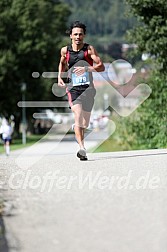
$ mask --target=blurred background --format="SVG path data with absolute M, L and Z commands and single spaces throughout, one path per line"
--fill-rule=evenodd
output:
M 56 107 L 52 102 L 67 103 L 67 98 L 65 94 L 56 95 L 59 91 L 56 85 L 57 81 L 56 76 L 52 78 L 46 78 L 42 77 L 42 72 L 57 72 L 61 47 L 70 44 L 70 38 L 65 34 L 71 22 L 78 20 L 86 24 L 87 28 L 86 42 L 94 46 L 105 64 L 105 70 L 100 77 L 94 74 L 94 82 L 98 92 L 89 128 L 98 130 L 109 129 L 107 123 L 110 119 L 114 121 L 117 127 L 115 133 L 106 140 L 96 151 L 113 151 L 137 149 L 166 148 L 167 132 L 167 108 L 166 104 L 167 96 L 167 79 L 166 75 L 167 65 L 166 53 L 167 49 L 167 22 L 166 17 L 167 9 L 166 0 L 150 2 L 146 0 L 117 0 L 92 1 L 70 0 L 0 0 L 0 7 L 0 126 L 4 117 L 8 119 L 13 129 L 12 144 L 12 149 L 18 148 L 32 144 L 46 134 L 53 124 L 57 124 L 57 134 L 65 132 L 73 122 L 73 118 L 67 105 Z M 145 83 L 149 85 L 152 91 L 150 97 L 136 110 L 129 117 L 120 117 L 110 105 L 111 98 L 123 110 L 131 109 L 134 105 L 138 95 L 132 97 L 122 104 L 107 85 L 106 81 L 125 98 L 139 83 Z M 44 106 L 38 103 L 33 106 L 24 106 L 26 101 L 46 102 Z M 0 153 L 4 147 L 0 144 Z M 54 92 L 54 88 L 58 90 Z

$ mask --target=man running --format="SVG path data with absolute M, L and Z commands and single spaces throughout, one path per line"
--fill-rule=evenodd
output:
M 58 82 L 58 86 L 65 88 L 66 86 L 64 82 L 62 77 L 62 73 L 68 69 L 68 84 L 66 90 L 68 97 L 70 107 L 74 115 L 75 124 L 74 125 L 75 136 L 80 148 L 80 149 L 77 153 L 77 157 L 81 160 L 87 160 L 86 151 L 84 144 L 84 134 L 85 130 L 89 125 L 90 117 L 91 113 L 94 103 L 94 99 L 96 92 L 93 82 L 92 72 L 100 72 L 105 70 L 104 66 L 97 52 L 93 46 L 83 42 L 86 32 L 86 26 L 82 23 L 76 20 L 70 27 L 68 32 L 70 36 L 72 44 L 61 48 L 61 56 L 59 66 Z
M 7 156 L 9 156 L 10 152 L 10 142 L 11 144 L 13 130 L 11 126 L 6 118 L 5 117 L 2 121 L 2 124 L 0 128 L 0 134 L 2 134 L 2 138 L 4 143 L 4 148 Z

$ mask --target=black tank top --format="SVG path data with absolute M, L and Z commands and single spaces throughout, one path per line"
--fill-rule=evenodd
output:
M 89 65 L 93 66 L 93 61 L 88 55 L 88 46 L 90 45 L 85 43 L 83 47 L 78 51 L 73 51 L 72 45 L 69 45 L 67 46 L 66 59 L 69 69 L 69 78 L 68 76 L 69 81 L 67 82 L 71 82 L 71 74 L 73 70 L 73 66 L 89 66 Z M 93 83 L 93 79 L 91 71 L 89 74 L 90 82 Z
M 78 51 L 73 51 L 72 46 L 72 45 L 67 46 L 67 51 L 66 55 L 67 63 L 69 67 L 69 69 L 75 64 L 79 61 L 83 61 L 82 60 L 88 63 L 89 64 L 84 64 L 87 65 L 91 65 L 92 67 L 93 63 L 93 61 L 90 57 L 89 59 L 88 52 L 88 46 L 90 45 L 85 43 L 83 47 Z

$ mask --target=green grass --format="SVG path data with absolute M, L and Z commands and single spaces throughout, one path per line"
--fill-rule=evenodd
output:
M 98 147 L 98 148 L 93 151 L 94 153 L 101 152 L 110 152 L 123 151 L 125 150 L 125 146 L 119 145 L 121 144 L 112 138 L 110 138 L 105 141 L 99 146 Z
M 99 146 L 95 149 L 94 147 L 92 150 L 92 152 L 96 153 L 97 152 L 110 152 L 125 151 L 132 150 L 134 146 L 130 146 L 128 142 L 129 141 L 123 141 L 121 135 L 122 135 L 122 131 L 125 131 L 124 126 L 123 122 L 125 122 L 121 119 L 120 121 L 120 117 L 117 115 L 113 113 L 110 119 L 111 119 L 114 121 L 117 126 L 117 128 L 115 132 L 106 140 Z M 112 132 L 112 128 L 108 128 L 108 131 L 111 132 Z M 127 132 L 123 133 L 125 134 Z
M 107 140 L 103 143 L 94 151 L 95 153 L 98 152 L 109 152 L 120 151 L 124 149 L 122 148 L 121 147 L 121 146 L 112 139 L 109 139 Z
M 21 138 L 17 139 L 13 139 L 12 142 L 11 146 L 9 147 L 11 147 L 11 151 L 27 147 L 32 145 L 40 140 L 44 135 L 31 135 L 27 137 L 26 140 L 26 144 L 24 145 L 22 144 L 22 140 Z M 2 142 L 0 145 L 0 153 L 4 153 L 4 149 L 3 144 Z

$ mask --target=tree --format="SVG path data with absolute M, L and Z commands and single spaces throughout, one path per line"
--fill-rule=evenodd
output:
M 124 1 L 120 0 L 114 1 L 116 0 L 104 0 L 106 1 L 96 0 L 92 1 L 88 0 L 83 1 L 81 0 L 62 0 L 67 3 L 68 3 L 71 11 L 71 14 L 68 21 L 72 22 L 76 20 L 79 20 L 83 22 L 87 25 L 89 35 L 93 36 L 97 35 L 97 41 L 101 36 L 105 36 L 109 35 L 110 39 L 108 44 L 110 44 L 110 40 L 113 39 L 115 40 L 119 38 L 122 40 L 125 33 L 127 29 L 132 28 L 135 22 L 133 17 L 126 17 L 125 12 L 127 7 Z M 133 19 L 133 23 L 131 22 Z
M 0 7 L 1 11 L 0 16 L 1 21 L 0 24 L 0 66 L 1 70 L 0 77 L 0 113 L 6 116 L 13 114 L 16 118 L 20 118 L 20 110 L 17 106 L 17 102 L 21 99 L 21 82 L 27 82 L 27 89 L 26 96 L 28 100 L 38 100 L 45 97 L 46 88 L 43 83 L 42 79 L 32 79 L 32 72 L 55 71 L 57 68 L 60 46 L 62 42 L 63 35 L 62 31 L 66 30 L 66 24 L 69 14 L 68 6 L 60 1 L 42 0 L 0 0 Z
M 167 108 L 166 104 L 167 98 L 167 78 L 166 74 L 167 68 L 167 60 L 166 56 L 167 46 L 167 22 L 166 18 L 167 8 L 167 4 L 165 0 L 157 0 L 153 1 L 143 0 L 126 0 L 132 7 L 131 11 L 136 15 L 141 23 L 141 25 L 130 32 L 131 42 L 138 44 L 138 51 L 148 53 L 152 56 L 154 56 L 153 62 L 155 68 L 147 82 L 152 89 L 152 93 L 145 103 L 140 106 L 138 110 L 134 112 L 131 116 L 124 120 L 123 128 L 121 134 L 122 140 L 127 143 L 133 148 L 163 148 L 167 146 Z
M 166 0 L 156 0 L 152 1 L 146 0 L 126 0 L 131 7 L 130 12 L 134 14 L 138 19 L 141 25 L 128 32 L 130 40 L 138 45 L 138 51 L 147 53 L 155 57 L 158 64 L 162 71 L 162 72 L 166 73 L 167 69 L 167 59 L 166 55 L 167 47 L 167 21 L 166 17 L 167 9 L 167 4 Z
M 111 55 L 114 60 L 122 59 L 123 57 L 122 53 L 123 55 L 122 48 L 122 44 L 117 42 L 114 42 L 109 46 L 108 51 L 109 55 Z

